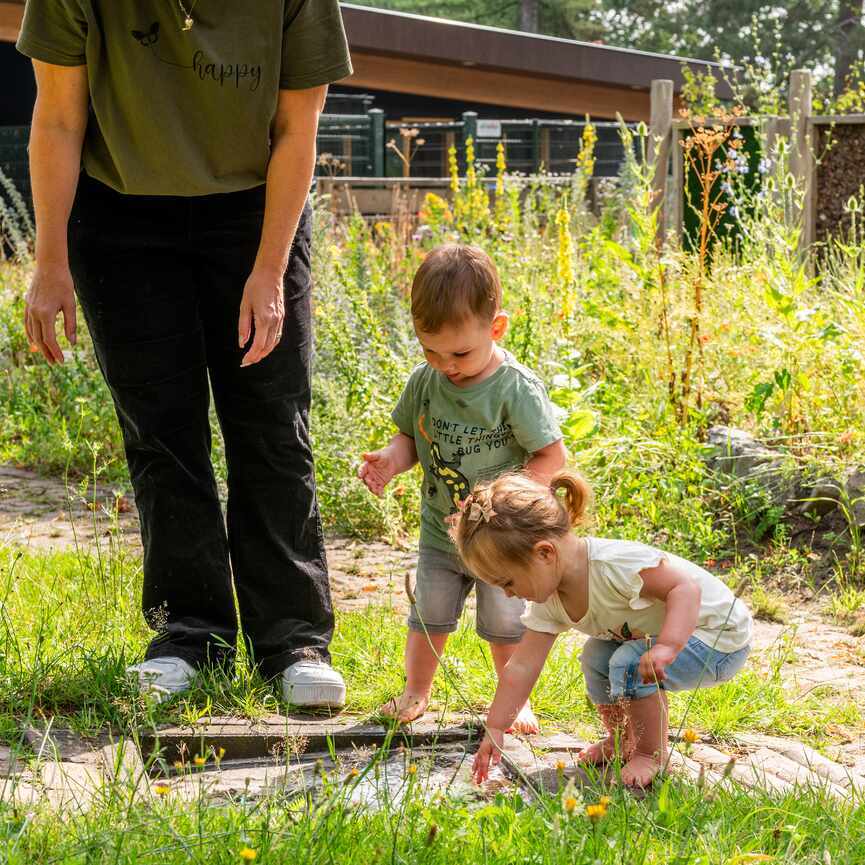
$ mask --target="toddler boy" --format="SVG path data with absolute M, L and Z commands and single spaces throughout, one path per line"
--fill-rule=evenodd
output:
M 508 317 L 502 309 L 502 289 L 495 265 L 484 251 L 476 247 L 448 243 L 431 251 L 418 270 L 412 284 L 411 309 L 415 332 L 427 359 L 413 370 L 392 416 L 399 431 L 384 449 L 364 454 L 359 476 L 374 494 L 381 496 L 388 481 L 420 461 L 423 471 L 421 527 L 415 598 L 408 620 L 409 630 L 405 652 L 406 684 L 402 696 L 383 705 L 380 713 L 406 724 L 425 713 L 437 664 L 449 634 L 455 630 L 469 591 L 475 586 L 477 594 L 476 630 L 489 643 L 498 677 L 522 638 L 524 600 L 506 596 L 502 589 L 474 579 L 459 559 L 448 533 L 448 519 L 477 482 L 521 467 L 543 482 L 565 465 L 566 453 L 550 401 L 540 380 L 498 344 L 507 331 Z M 514 729 L 528 734 L 539 730 L 528 703 L 515 721 Z

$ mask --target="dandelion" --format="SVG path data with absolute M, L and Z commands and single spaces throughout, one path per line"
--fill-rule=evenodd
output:
M 684 741 L 689 744 L 695 744 L 699 739 L 699 737 L 695 730 L 689 728 L 684 731 L 683 736 Z
M 560 760 L 555 763 L 556 764 L 555 769 L 556 767 L 557 772 L 563 772 L 565 768 L 565 764 L 564 761 Z
M 163 796 L 167 795 L 170 791 L 170 787 L 165 784 L 158 784 L 152 789 L 156 795 Z
M 207 757 L 200 755 L 196 755 L 193 759 L 194 764 L 199 767 L 204 766 L 207 761 Z
M 601 806 L 608 807 L 611 803 L 611 797 L 604 795 L 599 798 L 598 804 L 603 805 Z
M 563 807 L 566 812 L 570 814 L 574 812 L 578 805 L 578 800 L 573 796 L 568 796 L 563 799 Z
M 586 805 L 586 814 L 590 821 L 597 822 L 607 815 L 607 805 L 600 803 L 594 804 Z
M 180 770 L 182 771 L 185 767 L 185 763 L 181 760 L 176 760 L 173 765 L 176 770 Z
M 407 767 L 407 771 L 406 769 L 408 775 L 413 776 L 417 773 L 417 765 L 415 764 L 411 764 Z
M 257 850 L 247 847 L 243 847 L 238 853 L 240 858 L 246 861 L 254 861 L 257 857 Z

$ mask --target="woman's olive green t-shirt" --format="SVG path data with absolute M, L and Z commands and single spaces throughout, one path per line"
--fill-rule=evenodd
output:
M 88 175 L 123 193 L 191 196 L 247 189 L 264 183 L 270 151 L 270 129 L 280 89 L 305 89 L 333 82 L 352 74 L 349 53 L 337 0 L 182 0 L 63 0 L 28 0 L 17 48 L 32 59 L 63 66 L 86 65 L 90 92 L 90 114 L 83 152 L 83 166 Z M 195 21 L 189 30 L 182 29 L 188 14 Z

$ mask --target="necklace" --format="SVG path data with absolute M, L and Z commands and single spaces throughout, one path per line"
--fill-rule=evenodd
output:
M 199 0 L 193 0 L 188 11 L 182 0 L 177 0 L 180 9 L 185 17 L 181 28 L 183 31 L 187 31 L 191 30 L 195 22 L 191 14 Z

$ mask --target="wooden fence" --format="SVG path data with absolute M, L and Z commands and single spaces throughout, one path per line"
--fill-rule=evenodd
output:
M 792 71 L 788 97 L 788 116 L 736 117 L 729 121 L 733 126 L 758 126 L 770 154 L 778 137 L 786 137 L 789 141 L 789 169 L 802 196 L 801 207 L 790 215 L 801 227 L 801 247 L 809 249 L 817 239 L 825 202 L 820 202 L 820 171 L 834 158 L 833 151 L 825 147 L 827 137 L 839 126 L 848 127 L 859 126 L 865 135 L 865 114 L 833 115 L 813 115 L 811 75 L 808 70 Z M 652 81 L 650 134 L 658 149 L 654 182 L 655 198 L 660 209 L 659 231 L 670 232 L 681 238 L 684 222 L 685 190 L 685 158 L 679 141 L 693 130 L 693 121 L 674 117 L 672 81 L 667 80 Z M 861 187 L 865 180 L 865 152 L 857 167 L 837 181 L 843 187 L 834 193 L 844 198 L 861 193 Z M 818 164 L 818 151 L 823 156 Z M 835 154 L 843 155 L 836 147 Z

